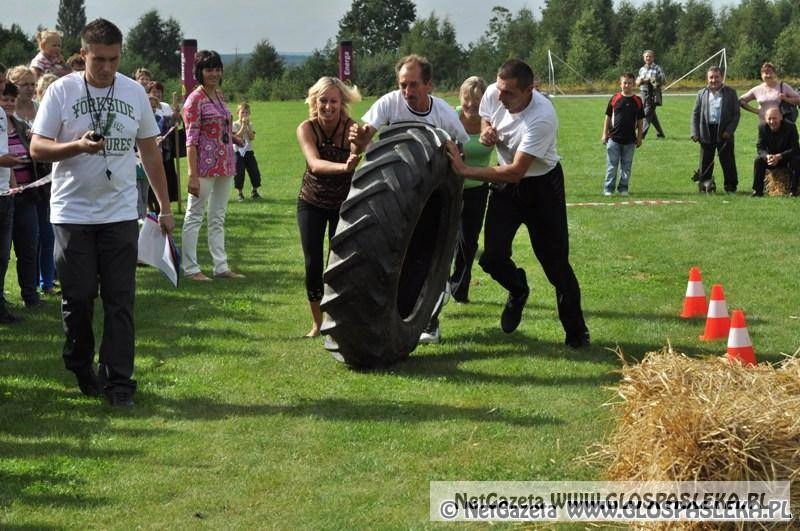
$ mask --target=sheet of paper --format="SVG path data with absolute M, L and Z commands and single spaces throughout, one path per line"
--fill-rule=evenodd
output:
M 163 234 L 157 220 L 150 216 L 146 216 L 140 231 L 138 243 L 138 260 L 159 269 L 175 287 L 178 287 L 180 256 L 172 238 Z

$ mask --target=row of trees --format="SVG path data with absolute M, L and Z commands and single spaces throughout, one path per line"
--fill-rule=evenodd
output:
M 476 74 L 490 80 L 503 60 L 514 57 L 527 60 L 538 74 L 547 74 L 549 50 L 554 56 L 558 84 L 589 84 L 614 80 L 621 71 L 634 70 L 641 64 L 641 51 L 648 48 L 656 50 L 657 60 L 673 78 L 683 74 L 725 46 L 728 50 L 728 78 L 756 79 L 760 64 L 767 59 L 776 63 L 783 76 L 800 77 L 800 4 L 795 0 L 741 0 L 738 5 L 715 11 L 708 0 L 654 0 L 639 6 L 625 0 L 615 8 L 613 0 L 547 0 L 537 15 L 527 8 L 514 13 L 503 7 L 494 7 L 483 36 L 463 48 L 451 22 L 433 13 L 418 19 L 414 0 L 353 0 L 350 8 L 339 21 L 337 34 L 324 48 L 315 50 L 303 64 L 288 68 L 268 39 L 258 43 L 247 61 L 240 59 L 226 65 L 225 88 L 235 98 L 264 99 L 299 99 L 318 77 L 338 73 L 338 41 L 352 40 L 355 53 L 355 80 L 364 94 L 380 94 L 395 87 L 394 65 L 400 56 L 410 53 L 425 54 L 434 65 L 435 83 L 439 89 L 455 89 L 465 77 Z M 175 81 L 180 61 L 177 51 L 183 34 L 178 21 L 172 18 L 163 21 L 156 10 L 146 12 L 127 34 L 121 71 L 130 73 L 138 66 L 147 66 L 158 79 Z M 36 53 L 35 43 L 16 24 L 5 30 L 0 23 L 0 62 L 11 65 L 26 62 Z M 85 23 L 83 0 L 61 0 L 57 27 L 65 33 L 65 53 L 77 50 L 79 30 Z
M 459 45 L 455 29 L 448 19 L 433 13 L 418 19 L 414 0 L 353 0 L 349 11 L 339 20 L 338 33 L 323 49 L 315 50 L 307 62 L 297 67 L 284 68 L 258 85 L 260 96 L 275 99 L 298 98 L 320 76 L 338 72 L 338 41 L 352 40 L 355 51 L 355 80 L 364 94 L 380 94 L 395 87 L 394 65 L 399 57 L 409 53 L 422 53 L 433 62 L 437 88 L 447 90 L 456 89 L 468 75 L 479 75 L 491 81 L 498 66 L 506 59 L 514 57 L 528 61 L 537 73 L 546 76 L 548 69 L 548 52 L 552 53 L 558 83 L 588 85 L 614 81 L 621 71 L 635 70 L 642 64 L 641 55 L 644 49 L 655 49 L 658 61 L 673 78 L 681 76 L 723 48 L 727 49 L 729 79 L 756 79 L 762 62 L 769 60 L 775 63 L 784 77 L 800 78 L 800 3 L 795 0 L 741 0 L 738 5 L 715 10 L 708 0 L 654 0 L 638 6 L 625 0 L 615 8 L 613 0 L 547 0 L 538 15 L 526 8 L 514 13 L 501 6 L 494 7 L 484 34 L 465 47 Z M 228 85 L 241 93 L 253 92 L 252 87 Z M 698 82 L 705 77 L 702 68 L 694 77 Z

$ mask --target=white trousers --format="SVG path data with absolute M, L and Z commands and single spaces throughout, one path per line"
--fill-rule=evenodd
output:
M 200 230 L 207 204 L 208 230 L 208 245 L 214 267 L 213 274 L 217 275 L 229 271 L 225 249 L 224 225 L 227 207 L 233 182 L 233 177 L 200 177 L 199 197 L 189 194 L 187 207 L 182 230 L 182 268 L 186 276 L 191 275 L 201 271 L 197 258 L 197 246 Z

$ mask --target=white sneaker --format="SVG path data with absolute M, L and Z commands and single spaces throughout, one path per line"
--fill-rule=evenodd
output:
M 612 192 L 606 191 L 605 192 L 604 190 L 603 195 L 607 197 L 612 196 Z
M 441 335 L 439 326 L 437 326 L 431 330 L 425 329 L 421 334 L 419 340 L 419 344 L 438 344 L 441 339 Z
M 624 197 L 625 197 L 629 196 L 629 192 L 627 190 L 625 191 L 620 191 L 619 194 Z

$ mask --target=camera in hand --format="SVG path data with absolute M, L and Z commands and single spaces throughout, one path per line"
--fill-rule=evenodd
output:
M 104 136 L 99 133 L 95 132 L 92 132 L 89 137 L 93 142 L 98 142 L 104 139 Z

